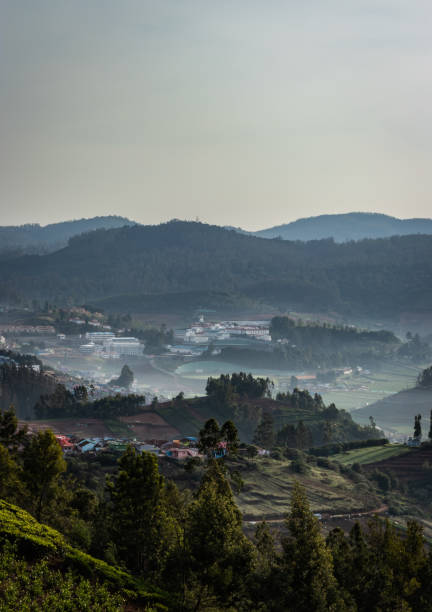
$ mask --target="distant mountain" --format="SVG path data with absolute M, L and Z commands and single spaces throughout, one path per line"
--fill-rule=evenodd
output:
M 0 252 L 11 251 L 34 252 L 51 252 L 66 246 L 69 239 L 74 236 L 101 228 L 108 229 L 120 227 L 127 225 L 134 225 L 134 222 L 126 218 L 119 216 L 102 216 L 85 219 L 73 220 L 42 226 L 38 224 L 29 224 L 18 226 L 0 226 Z
M 337 242 L 343 242 L 353 240 L 359 240 L 367 238 L 381 238 L 399 235 L 424 234 L 432 234 L 432 219 L 423 218 L 401 219 L 383 214 L 354 212 L 345 214 L 324 215 L 299 219 L 293 222 L 254 232 L 255 236 L 266 238 L 275 238 L 280 237 L 285 240 L 297 240 L 306 241 L 332 238 Z
M 286 310 L 302 309 L 311 312 L 332 311 L 384 316 L 410 311 L 432 311 L 432 236 L 410 236 L 337 244 L 332 240 L 297 242 L 263 239 L 196 222 L 173 221 L 156 226 L 135 226 L 95 231 L 71 238 L 67 247 L 47 255 L 23 256 L 0 263 L 0 301 L 35 298 L 60 304 L 66 302 L 83 303 L 110 298 L 106 305 L 116 296 L 126 312 L 129 303 L 134 305 L 133 311 L 152 308 L 159 312 L 174 311 L 181 301 L 187 310 L 201 307 L 212 308 L 213 300 L 217 301 L 217 310 L 224 303 L 245 308 L 245 304 L 270 305 Z

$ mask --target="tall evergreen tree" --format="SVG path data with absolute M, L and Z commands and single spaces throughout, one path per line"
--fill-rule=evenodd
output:
M 134 573 L 142 573 L 157 577 L 162 570 L 170 549 L 170 541 L 174 536 L 174 527 L 168 517 L 164 503 L 164 479 L 159 472 L 157 460 L 153 454 L 145 452 L 139 453 L 130 445 L 119 461 L 119 470 L 114 482 L 109 480 L 108 485 L 112 504 L 111 511 L 111 522 L 112 536 L 118 552 L 119 559 Z
M 273 609 L 284 610 L 294 610 L 298 612 L 325 612 L 343 609 L 343 602 L 338 591 L 338 586 L 333 571 L 332 555 L 320 531 L 319 523 L 311 511 L 303 488 L 296 481 L 292 493 L 290 509 L 286 522 L 286 526 L 289 535 L 282 540 L 283 553 L 278 571 L 280 598 L 278 605 Z
M 431 408 L 430 415 L 430 426 L 428 436 L 429 439 L 432 440 L 432 410 Z
M 210 609 L 239 609 L 240 603 L 245 601 L 247 580 L 254 563 L 254 554 L 252 545 L 243 533 L 241 514 L 235 502 L 221 463 L 212 459 L 196 496 L 189 508 L 185 536 L 185 562 L 187 566 L 184 599 L 187 609 L 197 610 Z
M 274 425 L 274 421 L 271 412 L 267 411 L 263 413 L 261 421 L 256 429 L 255 434 L 253 439 L 253 443 L 257 445 L 267 449 L 271 448 L 274 444 L 275 440 Z
M 421 420 L 421 414 L 419 414 L 415 416 L 414 423 L 414 438 L 419 439 L 420 439 L 422 435 Z
M 55 497 L 58 490 L 59 476 L 66 470 L 66 465 L 61 448 L 52 431 L 51 430 L 41 431 L 31 438 L 29 443 L 25 448 L 23 452 L 23 478 L 31 497 L 33 510 L 37 519 L 41 520 L 43 514 L 47 506 Z

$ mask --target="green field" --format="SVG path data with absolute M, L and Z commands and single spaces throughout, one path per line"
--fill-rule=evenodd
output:
M 367 406 L 374 403 L 383 398 L 405 389 L 411 388 L 415 386 L 417 377 L 425 366 L 415 366 L 410 364 L 400 363 L 385 363 L 380 368 L 375 371 L 371 370 L 369 374 L 363 373 L 358 376 L 354 376 L 347 378 L 339 383 L 339 388 L 332 389 L 322 392 L 323 399 L 327 403 L 334 402 L 339 409 L 344 409 L 350 412 Z
M 286 377 L 286 372 L 275 370 L 267 370 L 263 368 L 258 369 L 227 362 L 219 361 L 210 361 L 205 360 L 201 361 L 195 361 L 187 363 L 177 368 L 174 372 L 178 375 L 187 378 L 193 378 L 206 381 L 209 376 L 217 377 L 223 374 L 242 371 L 246 371 L 251 373 L 255 376 L 274 377 L 282 374 Z
M 396 456 L 410 452 L 411 449 L 401 444 L 389 444 L 384 446 L 356 449 L 330 456 L 329 459 L 345 465 L 349 465 L 354 463 L 365 464 L 377 462 Z

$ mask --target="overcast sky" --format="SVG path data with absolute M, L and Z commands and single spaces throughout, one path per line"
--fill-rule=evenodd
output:
M 0 224 L 40 223 L 105 214 L 122 214 L 143 223 L 156 223 L 172 218 L 193 219 L 257 229 L 316 214 L 355 211 L 379 211 L 401 217 L 432 217 L 432 1 L 426 0 L 157 0 L 0 0 Z

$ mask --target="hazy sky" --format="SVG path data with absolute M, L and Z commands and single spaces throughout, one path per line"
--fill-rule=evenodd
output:
M 0 0 L 0 225 L 42 222 L 106 214 L 122 214 L 146 224 L 177 217 L 252 228 L 266 227 L 310 215 L 358 210 L 383 212 L 401 217 L 432 216 L 432 0 L 121 0 Z

